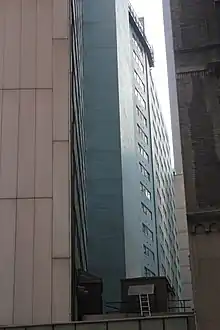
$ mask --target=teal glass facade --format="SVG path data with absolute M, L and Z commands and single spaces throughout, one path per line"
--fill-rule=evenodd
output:
M 84 0 L 83 28 L 84 32 L 84 84 L 86 151 L 88 210 L 88 261 L 89 271 L 103 278 L 105 302 L 115 302 L 120 300 L 120 279 L 127 277 L 154 276 L 160 275 L 160 255 L 158 239 L 157 201 L 155 195 L 154 151 L 153 151 L 150 90 L 149 86 L 150 68 L 153 64 L 153 55 L 145 37 L 143 27 L 130 6 L 127 0 L 93 0 Z

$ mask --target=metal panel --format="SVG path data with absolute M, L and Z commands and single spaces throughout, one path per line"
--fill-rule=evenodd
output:
M 136 321 L 130 320 L 132 321 L 126 320 L 125 321 L 111 322 L 108 323 L 108 330 L 139 330 L 139 322 L 135 320 Z
M 144 319 L 146 320 L 142 320 L 140 324 L 141 324 L 140 330 L 146 330 L 144 329 L 151 330 L 164 330 L 163 325 L 163 320 L 161 319 Z
M 106 324 L 106 322 L 102 322 L 98 323 L 77 323 L 76 326 L 76 330 L 105 330 L 107 329 Z
M 148 284 L 144 285 L 136 285 L 130 286 L 128 290 L 128 294 L 129 296 L 134 295 L 149 295 L 154 293 L 154 284 Z
M 187 330 L 187 318 L 183 318 L 177 317 L 179 318 L 170 318 L 165 320 L 165 330 Z

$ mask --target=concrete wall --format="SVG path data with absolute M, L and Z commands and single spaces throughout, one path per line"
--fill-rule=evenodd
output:
M 163 0 L 164 25 L 166 46 L 167 66 L 168 72 L 169 92 L 171 116 L 172 129 L 175 175 L 174 181 L 175 189 L 175 209 L 178 233 L 179 251 L 180 267 L 182 287 L 182 299 L 188 299 L 192 300 L 192 294 L 191 273 L 189 259 L 189 254 L 188 231 L 186 215 L 185 194 L 184 179 L 183 175 L 182 152 L 180 133 L 179 116 L 178 109 L 177 92 L 175 76 L 174 50 L 173 45 L 173 34 L 172 30 L 171 13 L 170 0 Z
M 18 324 L 49 323 L 53 321 L 68 321 L 70 310 L 70 253 L 69 192 L 69 149 L 68 62 L 68 0 L 0 0 L 0 169 L 0 324 L 4 325 Z
M 178 92 L 181 109 L 182 137 L 185 145 L 184 154 L 185 177 L 187 192 L 187 201 L 188 213 L 187 218 L 189 231 L 190 253 L 192 268 L 194 301 L 196 310 L 199 329 L 205 329 L 218 327 L 220 323 L 219 313 L 217 307 L 220 287 L 217 279 L 220 275 L 219 234 L 219 204 L 217 189 L 219 177 L 219 143 L 219 139 L 218 135 L 220 118 L 218 101 L 214 93 L 219 87 L 219 80 L 215 77 L 211 75 L 197 72 L 199 73 L 193 74 L 189 73 L 179 76 L 178 83 Z M 210 300 L 214 302 L 211 307 L 208 303 Z
M 217 2 L 182 0 L 172 0 L 171 4 L 177 79 L 177 84 L 181 138 L 183 154 L 183 165 L 186 196 L 187 220 L 188 224 L 192 271 L 193 292 L 198 325 L 198 330 L 219 328 L 220 320 L 218 305 L 220 288 L 218 279 L 220 275 L 219 236 L 219 209 L 220 205 L 219 192 L 220 178 L 219 174 L 220 168 L 220 139 L 219 135 L 220 117 L 219 92 L 220 88 L 219 77 L 219 65 L 220 53 L 219 49 L 220 35 L 220 8 Z M 212 301 L 212 306 L 207 302 Z

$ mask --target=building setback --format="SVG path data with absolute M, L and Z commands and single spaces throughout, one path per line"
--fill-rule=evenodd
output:
M 82 117 L 83 109 L 81 86 L 82 73 L 81 56 L 81 1 L 31 0 L 1 0 L 0 5 L 0 212 L 0 325 L 48 324 L 55 322 L 69 322 L 75 315 L 75 299 L 76 289 L 75 274 L 77 268 L 86 269 L 85 224 L 85 217 L 84 174 Z M 71 72 L 71 89 L 70 86 L 70 70 Z
M 220 35 L 220 8 L 219 1 L 211 1 L 171 0 L 171 8 L 175 57 L 181 140 L 183 155 L 183 165 L 186 194 L 186 204 L 189 235 L 190 255 L 192 270 L 192 277 L 194 301 L 198 328 L 202 330 L 219 328 L 220 320 L 218 303 L 220 287 L 219 283 L 220 271 L 219 215 L 220 201 L 219 195 L 220 175 L 219 139 L 220 119 L 219 85 Z
M 153 55 L 144 33 L 143 21 L 138 19 L 127 0 L 97 0 L 93 1 L 85 0 L 83 17 L 84 31 L 84 79 L 86 146 L 87 183 L 88 203 L 88 244 L 89 268 L 91 272 L 103 278 L 104 284 L 104 298 L 107 302 L 120 300 L 120 279 L 127 277 L 152 276 L 165 275 L 174 287 L 177 295 L 180 293 L 180 284 L 174 210 L 173 181 L 168 143 L 168 139 L 150 72 L 153 62 Z M 156 146 L 158 150 L 158 158 L 161 163 L 156 167 Z M 161 201 L 156 195 L 155 188 L 161 195 Z M 165 254 L 161 257 L 161 245 Z M 157 217 L 160 210 L 161 220 Z M 158 174 L 158 183 L 156 183 L 156 174 Z M 159 229 L 162 233 L 160 237 Z

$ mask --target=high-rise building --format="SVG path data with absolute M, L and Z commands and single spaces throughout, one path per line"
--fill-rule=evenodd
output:
M 219 138 L 220 120 L 219 84 L 220 36 L 220 1 L 171 0 L 171 10 L 176 70 L 180 128 L 183 160 L 183 166 L 186 196 L 187 223 L 188 223 L 190 254 L 194 300 L 198 329 L 202 330 L 219 328 L 220 318 L 218 304 L 220 287 L 219 282 L 220 266 L 219 213 L 220 201 L 219 194 L 220 174 Z
M 149 96 L 150 122 L 152 143 L 154 191 L 155 205 L 156 228 L 158 256 L 158 274 L 161 276 L 166 276 L 169 281 L 172 285 L 178 298 L 182 297 L 182 287 L 180 277 L 180 269 L 179 250 L 178 237 L 175 213 L 174 180 L 174 174 L 171 162 L 171 153 L 168 134 L 166 129 L 156 91 L 151 74 L 149 73 Z
M 81 1 L 31 0 L 1 0 L 0 5 L 0 213 L 0 325 L 40 324 L 47 324 L 53 322 L 67 322 L 74 318 L 76 289 L 75 273 L 77 269 L 86 269 L 86 257 L 85 192 L 84 145 L 82 124 L 83 110 L 82 85 L 82 24 Z
M 174 54 L 173 43 L 172 25 L 171 21 L 170 0 L 163 0 L 164 27 L 166 46 L 167 66 L 168 72 L 169 92 L 171 116 L 174 156 L 174 164 L 175 172 L 174 176 L 175 196 L 175 209 L 177 224 L 179 248 L 180 269 L 182 288 L 182 299 L 187 301 L 188 306 L 192 305 L 192 286 L 190 265 L 189 258 L 189 253 L 188 232 L 186 214 L 185 194 L 184 185 L 183 170 L 181 149 L 180 132 L 178 108 L 177 93 L 175 74 Z
M 88 208 L 88 244 L 89 266 L 90 271 L 104 279 L 104 298 L 108 301 L 120 301 L 120 279 L 127 277 L 150 276 L 166 275 L 178 295 L 180 288 L 177 243 L 175 224 L 173 187 L 173 173 L 171 167 L 168 139 L 159 104 L 150 71 L 153 64 L 153 55 L 144 32 L 143 20 L 139 20 L 127 0 L 85 0 L 83 17 L 84 21 L 84 45 L 85 111 Z

